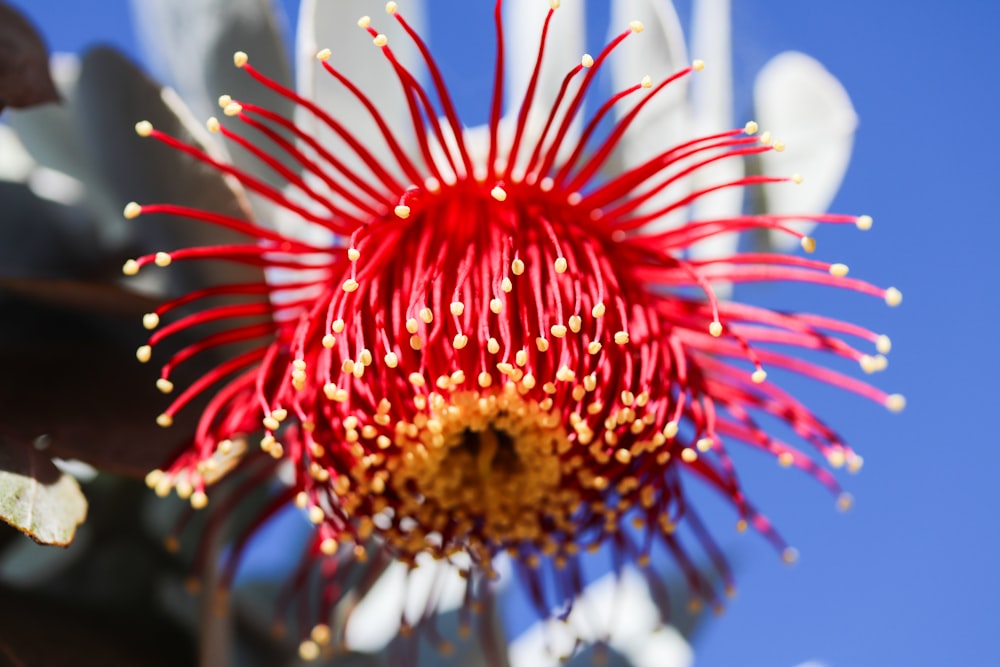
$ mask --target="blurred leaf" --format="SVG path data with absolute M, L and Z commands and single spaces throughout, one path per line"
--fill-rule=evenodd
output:
M 130 667 L 136 665 L 155 667 L 193 663 L 187 642 L 178 640 L 168 629 L 145 620 L 141 614 L 124 617 L 110 615 L 93 609 L 76 608 L 15 590 L 0 589 L 0 597 L 4 602 L 0 607 L 0 664 L 4 667 L 39 667 L 53 665 L 99 665 L 103 667 Z
M 159 370 L 136 362 L 133 349 L 144 341 L 146 333 L 137 322 L 153 303 L 120 287 L 53 280 L 4 280 L 0 280 L 0 301 L 6 321 L 17 324 L 0 329 L 0 366 L 5 370 L 0 379 L 0 437 L 27 445 L 44 434 L 50 443 L 47 455 L 79 459 L 99 467 L 139 477 L 163 462 L 171 452 L 182 445 L 193 427 L 196 409 L 181 415 L 174 428 L 162 430 L 153 420 L 164 408 L 164 397 L 152 387 Z
M 25 17 L 6 3 L 0 1 L 0 112 L 7 106 L 26 107 L 56 101 L 60 98 L 49 73 L 47 49 L 40 35 Z
M 72 542 L 77 526 L 83 522 L 87 513 L 87 501 L 75 479 L 68 475 L 60 473 L 51 461 L 30 447 L 0 440 L 0 518 L 41 544 L 67 546 Z

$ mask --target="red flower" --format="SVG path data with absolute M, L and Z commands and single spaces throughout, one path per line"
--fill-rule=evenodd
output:
M 478 156 L 469 144 L 433 59 L 401 15 L 391 11 L 425 56 L 434 86 L 423 89 L 365 17 L 361 22 L 396 70 L 417 132 L 417 155 L 409 155 L 361 91 L 318 54 L 328 72 L 366 105 L 394 159 L 385 165 L 335 115 L 271 81 L 238 52 L 234 62 L 250 76 L 312 113 L 351 148 L 350 160 L 328 151 L 293 122 L 250 103 L 223 98 L 224 113 L 262 132 L 272 144 L 257 146 L 212 118 L 208 127 L 245 146 L 299 192 L 294 197 L 139 122 L 136 129 L 237 178 L 244 187 L 340 240 L 330 245 L 311 243 L 261 224 L 171 204 L 128 204 L 126 217 L 168 213 L 234 229 L 248 236 L 245 245 L 177 249 L 128 261 L 124 273 L 176 261 L 221 260 L 292 271 L 293 280 L 209 287 L 163 305 L 143 322 L 152 330 L 178 310 L 220 296 L 231 300 L 174 320 L 154 333 L 137 355 L 143 363 L 172 334 L 210 323 L 226 325 L 168 358 L 158 387 L 169 394 L 174 367 L 221 345 L 254 343 L 184 390 L 158 419 L 162 427 L 199 394 L 210 396 L 191 446 L 147 480 L 162 494 L 175 488 L 197 508 L 207 503 L 206 488 L 244 456 L 246 440 L 263 429 L 260 449 L 294 467 L 294 486 L 278 500 L 294 499 L 317 526 L 308 563 L 331 558 L 345 542 L 360 560 L 371 537 L 392 557 L 412 564 L 420 553 L 446 559 L 467 553 L 469 605 L 487 595 L 482 584 L 499 552 L 512 554 L 543 611 L 580 591 L 580 554 L 605 546 L 644 567 L 655 544 L 665 545 L 686 572 L 695 595 L 714 603 L 718 593 L 700 577 L 674 529 L 686 522 L 717 568 L 726 587 L 732 583 L 725 561 L 685 497 L 684 478 L 699 477 L 731 500 L 742 528 L 753 526 L 793 560 L 793 552 L 745 497 L 726 449 L 735 441 L 772 453 L 781 464 L 800 467 L 838 494 L 838 483 L 807 454 L 758 426 L 757 415 L 779 419 L 835 467 L 857 468 L 862 460 L 807 408 L 767 380 L 766 368 L 789 369 L 900 409 L 904 399 L 795 357 L 788 348 L 822 350 L 856 360 L 869 372 L 883 368 L 889 340 L 858 326 L 810 314 L 784 313 L 716 298 L 711 284 L 771 280 L 810 282 L 844 288 L 898 303 L 901 293 L 848 278 L 846 266 L 791 255 L 748 253 L 701 262 L 685 259 L 686 248 L 714 235 L 762 228 L 797 236 L 808 253 L 816 244 L 788 225 L 799 219 L 869 228 L 871 218 L 851 215 L 742 215 L 653 231 L 654 223 L 717 189 L 799 180 L 749 175 L 662 205 L 662 190 L 703 167 L 781 148 L 756 134 L 755 123 L 668 147 L 645 163 L 607 178 L 610 157 L 646 102 L 702 65 L 698 61 L 663 82 L 645 80 L 615 95 L 594 113 L 574 146 L 564 141 L 599 68 L 618 44 L 643 28 L 638 22 L 568 73 L 553 109 L 535 109 L 533 77 L 510 139 L 499 132 L 504 52 L 499 52 L 486 155 Z M 645 95 L 602 139 L 597 129 L 615 103 Z M 339 593 L 331 575 L 313 623 L 321 623 Z M 556 572 L 557 600 L 543 592 L 544 572 Z M 880 354 L 866 354 L 844 339 L 872 342 Z M 444 123 L 427 122 L 435 117 L 432 91 L 444 110 Z M 546 120 L 540 134 L 526 129 L 536 115 Z M 240 300 L 265 293 L 268 302 Z M 290 158 L 306 176 L 283 165 Z

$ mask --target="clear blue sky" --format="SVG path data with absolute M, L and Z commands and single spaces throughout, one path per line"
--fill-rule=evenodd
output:
M 998 299 L 992 277 L 1000 241 L 1000 142 L 997 137 L 1000 3 L 965 0 L 949 4 L 925 0 L 735 0 L 737 73 L 750 74 L 776 52 L 791 48 L 806 51 L 824 63 L 848 88 L 861 119 L 853 162 L 834 209 L 873 214 L 877 226 L 865 236 L 830 228 L 819 234 L 821 256 L 850 263 L 853 274 L 904 290 L 904 305 L 892 311 L 867 300 L 814 290 L 774 289 L 766 298 L 813 308 L 856 319 L 893 335 L 891 369 L 877 377 L 882 387 L 907 394 L 908 410 L 899 417 L 851 397 L 806 386 L 800 392 L 865 455 L 865 471 L 844 481 L 857 500 L 855 511 L 840 516 L 828 495 L 807 480 L 755 458 L 740 457 L 749 491 L 803 555 L 797 567 L 787 569 L 761 539 L 724 535 L 723 542 L 735 557 L 741 593 L 722 618 L 711 620 L 697 643 L 698 666 L 788 667 L 815 658 L 833 667 L 1000 665 L 1000 539 L 996 482 L 1000 466 L 1000 439 L 989 415 L 1000 406 L 1000 354 L 993 344 L 998 318 Z M 22 0 L 17 4 L 39 23 L 55 50 L 78 50 L 96 41 L 109 41 L 135 54 L 126 1 Z M 455 57 L 457 46 L 435 41 L 449 74 L 476 59 Z M 461 89 L 460 105 L 474 111 L 479 90 Z M 469 31 L 487 19 L 468 9 L 462 19 Z M 448 17 L 438 17 L 435 32 L 446 34 Z

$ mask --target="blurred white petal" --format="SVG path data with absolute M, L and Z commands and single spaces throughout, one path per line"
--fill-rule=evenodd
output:
M 45 167 L 36 167 L 28 176 L 26 182 L 29 188 L 35 196 L 68 206 L 82 204 L 87 193 L 84 183 L 73 177 L 58 171 Z
M 690 64 L 681 27 L 672 3 L 665 0 L 612 0 L 609 37 L 616 36 L 634 20 L 640 20 L 645 26 L 644 32 L 628 36 L 610 60 L 613 88 L 617 91 L 634 85 L 647 75 L 653 79 L 653 87 Z M 688 77 L 670 84 L 645 105 L 625 135 L 620 150 L 622 169 L 629 169 L 642 163 L 668 148 L 692 138 L 691 110 L 688 101 Z M 682 179 L 651 199 L 641 210 L 653 211 L 685 197 L 690 191 L 691 179 Z M 664 229 L 684 224 L 688 218 L 688 211 L 679 210 L 650 225 L 651 229 Z M 620 119 L 651 91 L 641 90 L 615 106 L 615 114 Z
M 395 18 L 386 14 L 383 0 L 303 0 L 300 6 L 296 43 L 296 80 L 298 92 L 328 112 L 367 148 L 390 172 L 397 173 L 394 158 L 370 114 L 351 92 L 325 71 L 315 54 L 327 47 L 333 52 L 328 63 L 355 85 L 369 98 L 404 148 L 413 146 L 414 133 L 405 96 L 393 67 L 367 31 L 357 25 L 362 16 L 371 15 L 371 26 L 388 37 L 388 46 L 399 60 L 418 80 L 422 80 L 424 68 L 419 52 Z M 362 160 L 332 131 L 307 111 L 298 106 L 295 111 L 296 123 L 348 166 L 363 175 L 370 173 Z M 409 0 L 398 9 L 424 40 L 429 36 L 424 28 L 422 2 Z
M 754 88 L 754 100 L 758 122 L 763 130 L 770 130 L 775 138 L 784 142 L 787 147 L 783 153 L 766 153 L 761 160 L 762 170 L 765 175 L 788 176 L 799 172 L 805 179 L 801 185 L 782 183 L 764 185 L 765 211 L 773 213 L 797 213 L 826 211 L 842 182 L 851 155 L 857 117 L 849 96 L 839 81 L 816 60 L 799 52 L 783 52 L 769 61 L 757 76 Z M 779 251 L 785 251 L 797 244 L 797 239 L 772 231 L 769 242 Z M 811 225 L 803 224 L 798 227 L 807 232 Z
M 403 614 L 410 624 L 416 623 L 425 611 L 429 597 L 433 595 L 436 603 L 433 607 L 438 615 L 461 607 L 464 602 L 467 580 L 460 577 L 458 567 L 447 562 L 433 559 L 426 552 L 416 556 L 417 567 L 411 569 L 404 563 L 394 560 L 350 614 L 345 631 L 346 644 L 352 651 L 375 652 L 380 650 L 398 634 Z
M 733 128 L 732 62 L 731 47 L 731 12 L 729 0 L 696 0 L 693 7 L 692 28 L 692 55 L 706 63 L 705 70 L 692 74 L 692 102 L 694 122 L 693 136 L 703 136 Z M 692 206 L 692 219 L 699 220 L 724 218 L 739 215 L 743 206 L 743 188 L 726 188 L 701 198 Z M 697 190 L 740 179 L 744 174 L 742 159 L 735 158 L 720 161 L 698 170 L 693 180 L 693 188 Z M 713 237 L 692 246 L 688 255 L 695 259 L 708 259 L 729 256 L 737 250 L 739 234 L 731 233 Z
M 623 655 L 636 667 L 688 667 L 693 664 L 693 651 L 676 630 L 662 624 L 659 610 L 650 598 L 646 580 L 633 568 L 625 568 L 619 577 L 610 573 L 591 583 L 574 602 L 573 609 L 565 622 L 554 621 L 538 623 L 511 643 L 510 654 L 512 667 L 558 667 L 560 660 L 573 650 L 577 639 L 590 643 L 607 639 L 610 647 Z
M 5 125 L 0 125 L 0 180 L 19 182 L 24 182 L 35 167 L 37 165 L 11 128 Z
M 533 96 L 517 164 L 526 164 L 532 148 L 537 142 L 566 75 L 579 64 L 585 51 L 584 38 L 586 34 L 585 15 L 586 0 L 564 0 L 551 20 L 539 76 Z M 508 0 L 504 7 L 506 99 L 508 139 L 500 145 L 509 146 L 513 139 L 516 123 L 538 56 L 538 49 L 546 16 L 550 8 L 549 2 L 535 0 Z M 559 161 L 567 158 L 572 151 L 582 130 L 582 116 L 577 112 L 560 147 Z M 582 71 L 570 86 L 561 106 L 565 109 L 583 76 Z M 550 134 L 551 138 L 566 114 L 559 114 Z

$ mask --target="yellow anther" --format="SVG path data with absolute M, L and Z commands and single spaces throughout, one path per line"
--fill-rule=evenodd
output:
M 778 455 L 777 460 L 778 464 L 782 467 L 788 467 L 792 466 L 795 460 L 794 454 L 788 451 L 784 451 Z
M 759 138 L 760 143 L 764 145 L 769 145 L 772 140 L 771 131 L 764 131 Z
M 349 248 L 347 253 L 348 257 L 351 262 L 356 262 L 360 257 L 360 252 L 355 248 Z
M 397 11 L 398 7 L 397 2 L 391 1 L 386 3 L 385 9 L 386 13 L 391 15 Z
M 606 306 L 601 302 L 599 302 L 593 306 L 591 313 L 594 318 L 599 318 L 603 317 L 606 311 Z
M 145 329 L 150 330 L 155 329 L 159 324 L 160 320 L 158 315 L 154 312 L 150 312 L 145 314 L 142 319 L 142 322 Z
M 642 78 L 640 82 L 640 86 L 645 89 L 650 89 L 654 83 L 652 79 L 648 74 Z
M 796 173 L 791 176 L 791 178 L 792 182 L 798 185 L 803 183 L 804 179 L 801 175 Z
M 208 502 L 207 495 L 202 491 L 195 491 L 190 497 L 190 504 L 193 509 L 202 509 L 207 506 Z
M 329 60 L 332 55 L 332 51 L 328 48 L 324 48 L 316 53 L 316 59 L 321 61 L 325 61 Z
M 392 368 L 397 368 L 399 360 L 396 354 L 392 352 L 388 352 L 384 357 L 384 361 L 387 367 Z
M 233 60 L 234 64 L 237 68 L 243 68 L 248 61 L 248 54 L 242 51 L 236 51 L 233 56 Z
M 891 340 L 888 335 L 879 335 L 876 340 L 876 348 L 879 353 L 884 354 L 888 354 L 891 350 L 892 345 Z
M 865 231 L 870 230 L 873 224 L 873 217 L 866 215 L 862 215 L 857 218 L 855 222 L 856 226 L 859 230 Z
M 501 282 L 501 290 L 506 293 L 510 293 L 512 291 L 513 287 L 511 280 L 508 277 L 504 277 Z
M 126 219 L 134 219 L 140 215 L 142 211 L 141 207 L 138 203 L 134 202 L 130 202 L 124 207 L 123 214 Z
M 567 333 L 567 328 L 565 325 L 558 324 L 552 325 L 550 329 L 551 333 L 554 337 L 561 338 L 565 337 Z
M 151 356 L 151 347 L 148 345 L 144 345 L 137 348 L 136 353 L 136 357 L 138 361 L 142 363 L 146 363 L 150 360 Z
M 137 261 L 133 259 L 129 259 L 123 264 L 122 271 L 123 274 L 129 276 L 133 276 L 137 274 L 140 267 Z
M 388 42 L 388 37 L 384 34 L 378 34 L 373 40 L 373 44 L 378 47 L 385 47 Z
M 149 137 L 152 133 L 153 129 L 153 125 L 148 121 L 143 120 L 136 123 L 135 126 L 135 131 L 138 136 L 143 137 Z
M 713 439 L 705 437 L 707 438 L 702 438 L 697 441 L 696 444 L 698 451 L 703 452 L 707 452 L 712 449 L 713 445 Z
M 477 381 L 480 387 L 486 388 L 491 386 L 493 381 L 492 376 L 487 372 L 484 371 L 478 374 Z
M 559 257 L 554 261 L 554 266 L 556 273 L 563 274 L 567 271 L 568 267 L 568 261 L 563 257 Z
M 581 332 L 582 326 L 582 318 L 578 315 L 573 315 L 568 319 L 569 328 L 572 332 L 577 333 Z
M 718 337 L 722 335 L 723 329 L 722 324 L 718 321 L 713 321 L 709 327 L 709 333 L 714 337 Z
M 490 194 L 496 201 L 500 202 L 504 202 L 507 198 L 507 192 L 503 188 L 498 185 L 492 188 Z
M 804 251 L 808 253 L 813 253 L 816 248 L 816 242 L 814 238 L 806 236 L 800 240 L 800 244 Z
M 759 384 L 763 383 L 767 377 L 767 373 L 762 369 L 757 369 L 752 373 L 751 378 L 754 383 Z
M 516 258 L 512 261 L 511 268 L 513 275 L 521 275 L 524 273 L 525 267 L 524 263 L 520 258 Z
M 705 63 L 702 59 L 697 59 L 692 62 L 692 70 L 700 72 L 705 68 Z
M 233 117 L 237 116 L 241 113 L 243 109 L 242 105 L 237 102 L 233 101 L 224 107 L 223 112 L 226 116 Z
M 785 563 L 789 564 L 793 564 L 797 562 L 799 558 L 799 554 L 798 550 L 793 547 L 788 547 L 783 550 L 782 554 L 782 558 Z
M 641 33 L 644 29 L 643 23 L 637 20 L 634 20 L 629 23 L 629 27 L 633 33 Z
M 450 310 L 451 314 L 457 317 L 463 315 L 465 306 L 463 302 L 455 301 L 450 304 Z
M 359 284 L 355 279 L 349 278 L 343 283 L 342 287 L 343 291 L 349 293 L 355 292 L 359 288 Z
M 328 349 L 332 349 L 336 342 L 336 338 L 331 334 L 325 334 L 321 341 L 324 348 Z
M 488 351 L 492 354 L 498 354 L 500 350 L 500 346 L 498 341 L 494 338 L 490 337 L 488 341 L 487 346 Z
M 839 495 L 837 499 L 837 507 L 840 511 L 845 512 L 851 509 L 854 503 L 854 498 L 850 493 L 844 492 Z
M 536 337 L 536 347 L 538 351 L 544 353 L 549 349 L 549 344 L 546 338 L 540 337 Z
M 593 66 L 594 62 L 593 57 L 589 54 L 583 54 L 581 61 L 581 65 L 585 68 L 589 68 Z
M 416 318 L 408 318 L 405 323 L 405 327 L 408 333 L 412 335 L 417 334 L 419 328 L 419 324 Z
M 403 205 L 397 205 L 394 209 L 394 213 L 398 218 L 402 219 L 406 219 L 410 216 L 411 210 L 409 206 Z
M 157 252 L 154 257 L 154 262 L 157 266 L 161 267 L 165 267 L 170 265 L 172 260 L 171 256 L 165 252 Z
M 319 645 L 311 639 L 308 639 L 301 642 L 298 649 L 299 657 L 303 660 L 309 662 L 317 660 L 320 656 L 321 651 Z
M 624 331 L 619 331 L 614 334 L 614 342 L 619 345 L 624 345 L 628 343 L 630 339 L 628 333 Z
M 898 413 L 905 409 L 906 404 L 906 400 L 904 396 L 900 394 L 890 394 L 885 401 L 885 405 L 890 411 Z
M 840 263 L 835 263 L 830 265 L 829 270 L 830 274 L 836 277 L 842 277 L 847 276 L 849 272 L 849 268 L 846 264 Z
M 744 133 L 748 135 L 754 135 L 759 129 L 758 125 L 755 121 L 751 120 L 745 124 L 744 129 Z
M 698 457 L 698 454 L 696 450 L 691 448 L 684 448 L 681 452 L 681 457 L 684 462 L 688 463 L 692 463 L 696 461 Z
M 156 387 L 161 393 L 168 394 L 172 392 L 174 388 L 174 386 L 172 382 L 165 378 L 159 378 L 156 382 Z
M 171 426 L 173 422 L 173 418 L 168 413 L 161 413 L 156 419 L 156 423 L 163 428 L 167 428 Z
M 433 311 L 429 308 L 425 307 L 420 310 L 418 314 L 421 320 L 426 324 L 431 324 L 434 318 Z
M 887 305 L 894 307 L 901 304 L 903 296 L 899 289 L 890 286 L 885 292 L 884 298 Z
M 464 334 L 457 334 L 453 340 L 453 345 L 455 349 L 460 350 L 466 347 L 468 343 L 468 336 Z
M 775 140 L 773 143 L 773 147 L 776 152 L 782 152 L 784 151 L 786 146 L 785 146 L 784 142 Z
M 338 318 L 331 323 L 331 330 L 334 333 L 342 333 L 345 328 L 345 323 L 343 319 Z
M 425 384 L 425 380 L 423 375 L 417 372 L 413 372 L 408 375 L 408 380 L 413 386 L 418 387 L 423 387 Z
M 217 133 L 221 131 L 221 125 L 219 121 L 216 117 L 212 116 L 206 120 L 206 128 L 209 132 L 213 133 Z
M 674 438 L 678 434 L 679 428 L 677 422 L 673 421 L 669 421 L 664 425 L 663 432 L 664 436 L 669 439 Z

